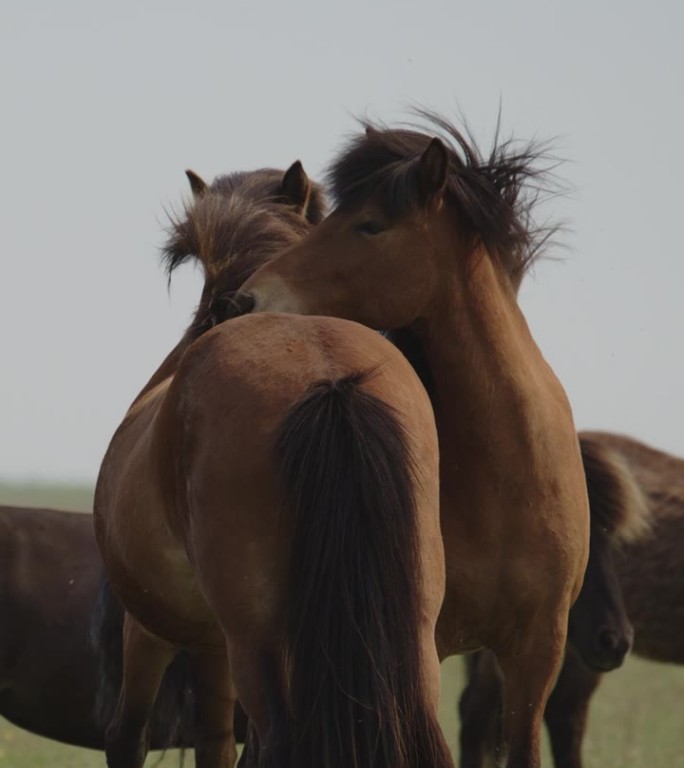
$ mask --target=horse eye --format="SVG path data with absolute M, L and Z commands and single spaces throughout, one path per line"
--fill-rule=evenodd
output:
M 377 235 L 385 230 L 385 226 L 376 220 L 366 220 L 368 221 L 363 221 L 356 225 L 355 230 L 361 234 L 372 235 Z

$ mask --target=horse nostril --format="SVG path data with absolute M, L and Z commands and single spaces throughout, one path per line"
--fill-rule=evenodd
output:
M 598 640 L 599 642 L 599 646 L 604 650 L 613 650 L 617 643 L 617 639 L 615 635 L 612 631 L 608 630 L 602 630 L 599 634 Z
M 249 293 L 238 293 L 238 303 L 242 310 L 242 314 L 247 314 L 251 312 L 254 308 L 256 303 L 255 299 L 253 295 Z
M 253 295 L 249 293 L 242 293 L 238 291 L 234 293 L 222 296 L 217 305 L 218 314 L 220 314 L 220 321 L 226 320 L 248 314 L 254 309 L 255 304 L 255 300 Z
M 631 645 L 631 641 L 623 637 L 618 643 L 617 648 L 616 647 L 617 653 L 621 656 L 625 656 L 629 652 Z
M 630 641 L 621 634 L 609 629 L 604 629 L 599 633 L 598 640 L 599 647 L 603 652 L 607 652 L 618 655 L 622 655 L 626 654 L 630 646 Z

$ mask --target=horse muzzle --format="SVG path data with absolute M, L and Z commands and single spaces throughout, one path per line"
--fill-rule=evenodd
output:
M 607 672 L 619 668 L 623 663 L 632 646 L 633 638 L 633 630 L 625 632 L 604 628 L 597 633 L 591 648 L 580 653 L 584 661 L 592 669 L 599 672 Z
M 227 320 L 251 313 L 255 306 L 255 297 L 251 294 L 238 291 L 221 297 L 220 302 L 220 311 L 221 321 Z

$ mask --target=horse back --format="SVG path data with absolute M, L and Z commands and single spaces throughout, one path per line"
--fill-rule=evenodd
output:
M 618 456 L 633 475 L 646 501 L 647 513 L 638 534 L 615 544 L 615 564 L 627 611 L 634 628 L 634 653 L 657 661 L 684 664 L 684 461 L 680 458 L 656 449 L 630 437 L 606 432 L 581 433 Z
M 0 510 L 0 566 L 2 570 L 2 601 L 11 601 L 15 608 L 38 613 L 45 622 L 70 622 L 82 611 L 84 601 L 90 599 L 92 586 L 97 580 L 101 571 L 94 535 L 92 517 L 86 514 L 53 510 L 3 506 Z

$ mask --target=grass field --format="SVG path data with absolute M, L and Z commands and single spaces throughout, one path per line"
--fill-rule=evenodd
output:
M 638 659 L 630 659 L 623 669 L 607 675 L 593 702 L 588 735 L 585 744 L 585 766 L 589 768 L 684 768 L 684 668 L 646 662 Z M 105 766 L 104 756 L 96 752 L 69 747 L 31 735 L 0 719 L 0 768 L 92 768 Z M 0 503 L 54 506 L 85 511 L 92 507 L 92 491 L 87 488 L 19 486 L 0 484 Z M 442 722 L 451 747 L 455 750 L 457 733 L 456 702 L 461 689 L 461 660 L 454 658 L 443 664 Z M 147 768 L 158 764 L 163 768 L 179 765 L 179 753 L 169 752 L 160 763 L 158 753 L 152 754 L 146 763 Z M 184 762 L 185 768 L 193 768 L 194 762 L 190 753 Z M 544 765 L 551 766 L 549 753 L 545 750 Z
M 53 507 L 59 509 L 78 511 L 92 511 L 93 495 L 93 487 L 86 486 L 34 484 L 30 483 L 21 484 L 0 482 L 0 504 L 7 505 L 22 505 L 38 507 Z

